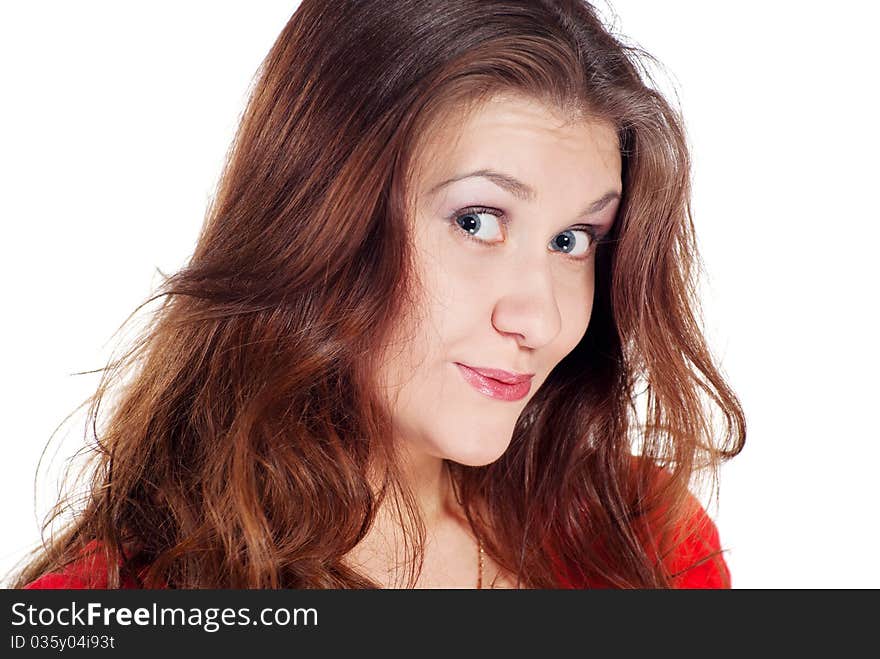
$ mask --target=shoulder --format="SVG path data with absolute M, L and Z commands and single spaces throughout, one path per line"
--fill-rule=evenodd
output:
M 688 492 L 683 510 L 676 514 L 675 521 L 669 519 L 669 506 L 661 505 L 652 514 L 643 517 L 636 530 L 648 559 L 656 562 L 661 560 L 666 573 L 671 579 L 671 587 L 678 589 L 731 589 L 731 575 L 723 554 L 718 528 L 696 496 Z M 559 571 L 561 588 L 604 588 L 609 586 L 603 582 L 588 577 L 581 571 L 564 564 L 554 553 L 551 557 Z M 633 475 L 641 471 L 637 480 L 647 479 L 647 488 L 659 492 L 669 475 L 666 471 L 639 458 L 633 458 Z M 600 554 L 606 551 L 605 544 L 602 540 L 596 540 L 596 546 Z
M 108 588 L 106 555 L 101 544 L 96 540 L 92 540 L 81 550 L 77 559 L 60 570 L 47 573 L 25 585 L 22 589 L 104 589 Z M 122 588 L 137 588 L 135 581 L 131 577 L 122 579 Z
M 674 529 L 669 547 L 663 560 L 676 588 L 731 588 L 730 572 L 723 555 L 718 528 L 694 493 L 688 493 L 685 504 L 684 513 Z M 634 456 L 633 461 L 634 470 L 637 466 L 647 466 L 651 474 L 652 483 L 658 487 L 671 476 L 666 470 L 640 457 Z M 659 525 L 666 508 L 662 508 L 660 517 L 656 520 Z
M 723 556 L 719 533 L 716 525 L 696 496 L 689 492 L 679 519 L 672 531 L 672 537 L 664 539 L 663 562 L 675 588 L 730 588 L 730 571 Z M 643 456 L 633 455 L 631 465 L 633 476 L 647 485 L 648 489 L 659 493 L 671 478 L 671 473 Z M 661 505 L 659 510 L 651 516 L 644 530 L 651 538 L 648 544 L 653 545 L 658 538 L 659 530 L 664 524 L 668 509 L 666 505 Z M 649 555 L 656 555 L 649 549 Z
M 718 529 L 696 497 L 690 496 L 690 514 L 678 530 L 679 542 L 668 560 L 669 572 L 673 577 L 676 588 L 731 589 L 731 577 L 729 569 L 723 556 Z

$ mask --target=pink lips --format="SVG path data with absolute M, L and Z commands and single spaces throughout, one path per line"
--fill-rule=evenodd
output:
M 508 401 L 518 400 L 527 395 L 530 389 L 533 374 L 527 374 L 519 375 L 497 369 L 471 367 L 455 362 L 466 381 L 478 391 L 492 398 Z

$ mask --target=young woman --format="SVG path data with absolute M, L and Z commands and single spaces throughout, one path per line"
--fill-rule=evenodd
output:
M 411 587 L 584 588 L 730 587 L 716 528 L 688 488 L 742 450 L 746 422 L 739 402 L 718 371 L 701 333 L 695 287 L 698 256 L 690 210 L 690 162 L 682 119 L 647 82 L 640 58 L 648 56 L 612 37 L 591 6 L 579 0 L 303 1 L 272 48 L 259 75 L 193 256 L 149 301 L 165 298 L 153 321 L 129 353 L 109 365 L 89 410 L 95 421 L 94 472 L 85 505 L 74 521 L 41 547 L 13 584 L 18 587 L 316 588 Z M 98 408 L 113 392 L 113 404 L 99 425 Z M 712 404 L 722 414 L 724 429 L 714 428 Z

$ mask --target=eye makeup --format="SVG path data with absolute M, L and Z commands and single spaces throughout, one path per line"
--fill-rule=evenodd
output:
M 452 230 L 458 235 L 467 240 L 475 242 L 485 247 L 491 248 L 501 245 L 503 241 L 490 241 L 478 238 L 461 227 L 458 223 L 459 219 L 468 215 L 475 215 L 486 214 L 494 216 L 503 229 L 503 233 L 507 233 L 511 220 L 503 211 L 490 207 L 475 205 L 465 207 L 457 210 L 445 219 L 451 224 Z M 599 225 L 579 223 L 570 227 L 556 235 L 561 235 L 569 231 L 578 231 L 586 233 L 590 238 L 590 246 L 585 253 L 577 256 L 568 256 L 567 252 L 560 251 L 567 259 L 575 261 L 586 261 L 591 257 L 598 245 L 602 243 L 610 231 L 610 227 L 604 229 Z

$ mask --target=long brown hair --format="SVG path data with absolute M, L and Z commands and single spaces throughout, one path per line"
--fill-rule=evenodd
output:
M 88 411 L 92 423 L 90 482 L 81 511 L 16 575 L 15 587 L 68 563 L 92 540 L 100 541 L 109 566 L 109 588 L 140 564 L 148 566 L 143 583 L 185 588 L 311 588 L 376 586 L 342 559 L 365 536 L 384 497 L 394 502 L 414 547 L 410 586 L 418 574 L 425 526 L 395 464 L 389 414 L 374 385 L 382 341 L 418 298 L 405 227 L 421 136 L 497 92 L 524 93 L 577 116 L 602 119 L 616 126 L 621 148 L 623 195 L 612 233 L 596 254 L 596 288 L 591 320 L 583 340 L 555 368 L 522 412 L 505 455 L 483 468 L 448 464 L 459 497 L 487 551 L 527 587 L 557 587 L 559 560 L 574 577 L 619 587 L 667 587 L 675 578 L 657 557 L 672 551 L 676 529 L 693 510 L 689 486 L 707 473 L 716 485 L 718 465 L 741 451 L 745 438 L 745 415 L 710 354 L 702 332 L 696 289 L 699 261 L 690 206 L 690 159 L 681 116 L 652 85 L 645 52 L 611 33 L 592 6 L 580 0 L 303 0 L 261 66 L 193 256 L 138 308 L 161 299 L 161 305 L 129 350 L 106 366 Z M 366 473 L 371 464 L 385 465 L 378 493 Z M 44 533 L 65 508 L 62 500 L 45 520 Z

